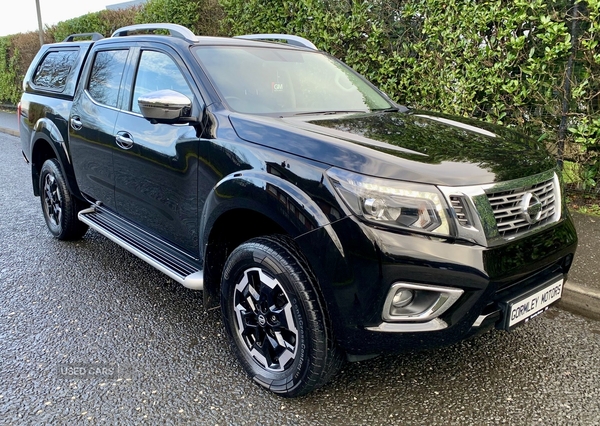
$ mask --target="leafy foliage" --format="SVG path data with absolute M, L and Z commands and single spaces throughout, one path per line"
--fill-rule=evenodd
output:
M 16 72 L 16 64 L 18 63 L 20 55 L 18 50 L 14 49 L 11 42 L 11 37 L 0 37 L 0 101 L 16 104 L 20 96 L 20 86 L 16 84 L 18 81 L 18 76 Z
M 136 18 L 136 23 L 168 22 L 175 23 L 185 26 L 190 29 L 196 34 L 201 35 L 218 35 L 219 29 L 219 22 L 222 12 L 217 0 L 150 0 L 140 11 Z
M 98 32 L 108 36 L 118 28 L 132 23 L 171 22 L 185 25 L 199 35 L 235 35 L 253 33 L 290 33 L 308 38 L 320 48 L 346 62 L 402 104 L 466 116 L 473 115 L 481 119 L 514 127 L 548 143 L 558 155 L 577 165 L 579 187 L 594 188 L 600 180 L 598 156 L 600 149 L 600 0 L 260 0 L 150 0 L 144 6 L 118 11 L 101 11 L 63 22 L 46 29 L 47 41 L 60 41 L 71 33 Z M 0 102 L 15 103 L 18 99 L 21 80 L 35 52 L 34 33 L 0 38 Z
M 104 10 L 80 16 L 80 17 L 61 22 L 51 27 L 46 28 L 46 33 L 53 42 L 58 42 L 62 41 L 71 34 L 75 34 L 97 32 L 101 34 L 105 37 L 109 37 L 114 31 L 121 27 L 134 24 L 137 16 L 140 12 L 140 7 L 132 7 L 124 10 Z
M 223 31 L 230 35 L 245 33 L 284 32 L 301 35 L 311 40 L 320 48 L 343 60 L 372 81 L 402 104 L 418 108 L 431 109 L 464 116 L 471 115 L 518 129 L 548 143 L 560 156 L 563 143 L 566 157 L 581 164 L 582 181 L 596 183 L 599 179 L 597 161 L 599 138 L 600 75 L 598 46 L 600 27 L 599 0 L 576 2 L 579 13 L 573 17 L 574 6 L 570 1 L 522 0 L 376 0 L 372 1 L 352 0 L 221 0 L 226 16 L 223 22 Z M 559 130 L 563 115 L 570 130 L 562 142 Z M 567 78 L 571 87 L 567 91 Z

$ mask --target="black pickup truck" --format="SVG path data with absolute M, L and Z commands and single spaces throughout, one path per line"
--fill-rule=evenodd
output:
M 298 36 L 261 34 L 231 38 L 199 37 L 180 25 L 146 24 L 121 28 L 110 37 L 72 35 L 63 42 L 43 46 L 27 72 L 19 112 L 23 154 L 31 169 L 34 195 L 39 196 L 49 232 L 62 241 L 82 238 L 89 226 L 190 289 L 203 290 L 205 308 L 221 307 L 224 324 L 241 365 L 257 383 L 283 396 L 300 396 L 326 383 L 345 360 L 364 360 L 380 354 L 448 345 L 494 327 L 509 330 L 542 313 L 560 297 L 576 249 L 577 235 L 564 203 L 555 161 L 541 143 L 502 127 L 470 119 L 401 107 L 347 66 Z

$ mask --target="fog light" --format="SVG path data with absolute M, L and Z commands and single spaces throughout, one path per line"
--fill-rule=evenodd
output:
M 392 305 L 396 308 L 401 308 L 405 307 L 411 303 L 414 299 L 414 291 L 410 289 L 402 288 L 396 292 L 393 298 Z
M 435 285 L 411 283 L 394 283 L 390 289 L 385 301 L 382 316 L 384 321 L 397 322 L 423 322 L 430 321 L 438 317 L 448 310 L 460 297 L 463 293 L 463 289 L 444 287 Z

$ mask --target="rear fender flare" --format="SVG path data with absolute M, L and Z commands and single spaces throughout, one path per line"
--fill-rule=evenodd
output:
M 35 123 L 31 137 L 30 145 L 32 148 L 31 152 L 32 168 L 32 181 L 35 196 L 39 195 L 39 185 L 35 184 L 39 182 L 39 175 L 38 171 L 43 165 L 34 163 L 36 156 L 33 154 L 40 149 L 41 144 L 49 146 L 53 152 L 55 157 L 60 163 L 67 180 L 67 185 L 70 193 L 81 199 L 81 195 L 77 185 L 67 144 L 56 124 L 47 118 L 42 118 Z

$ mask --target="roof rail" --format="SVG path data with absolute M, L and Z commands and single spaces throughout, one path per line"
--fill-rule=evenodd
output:
M 254 40 L 270 40 L 274 41 L 281 40 L 285 40 L 288 44 L 308 48 L 314 50 L 318 50 L 316 46 L 311 42 L 305 38 L 293 35 L 281 34 L 253 34 L 249 35 L 244 35 L 233 37 L 236 38 Z
M 67 37 L 62 41 L 65 42 L 73 42 L 75 38 L 88 37 L 90 37 L 92 41 L 97 41 L 104 38 L 102 34 L 96 32 L 92 32 L 90 33 L 84 33 L 72 34 Z
M 112 37 L 118 37 L 132 35 L 129 33 L 140 31 L 147 31 L 164 30 L 168 31 L 170 36 L 180 38 L 189 41 L 195 41 L 197 37 L 192 31 L 182 25 L 167 23 L 150 23 L 148 24 L 139 24 L 123 27 L 116 30 L 112 35 Z

